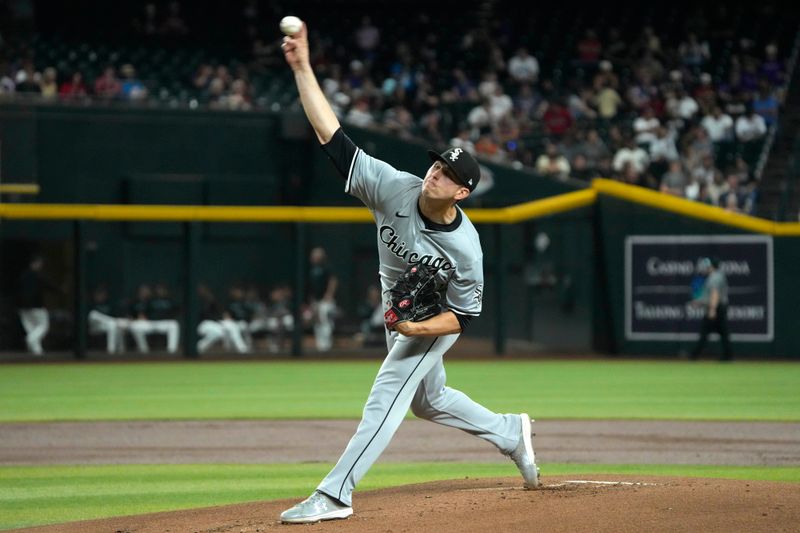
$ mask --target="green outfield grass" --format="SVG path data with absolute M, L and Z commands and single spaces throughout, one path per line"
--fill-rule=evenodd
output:
M 358 418 L 380 362 L 200 362 L 108 364 L 13 365 L 0 366 L 0 421 L 218 419 Z M 716 363 L 605 361 L 538 362 L 501 361 L 455 361 L 447 364 L 448 383 L 494 410 L 506 412 L 528 411 L 537 418 L 603 418 L 760 420 L 800 421 L 800 363 Z
M 0 529 L 78 520 L 220 505 L 242 502 L 305 497 L 332 466 L 328 464 L 272 465 L 143 465 L 0 467 Z M 800 482 L 800 467 L 785 468 L 705 466 L 617 465 L 598 465 L 550 464 L 542 466 L 543 476 L 569 474 L 606 474 L 661 475 Z M 511 463 L 485 464 L 446 463 L 412 463 L 408 464 L 377 464 L 359 485 L 359 491 L 442 479 L 519 476 Z

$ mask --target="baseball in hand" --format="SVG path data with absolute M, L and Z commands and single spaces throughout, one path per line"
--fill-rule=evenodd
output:
M 298 17 L 294 16 L 286 16 L 281 19 L 280 24 L 280 29 L 286 36 L 291 36 L 297 33 L 301 30 L 302 26 L 302 21 Z

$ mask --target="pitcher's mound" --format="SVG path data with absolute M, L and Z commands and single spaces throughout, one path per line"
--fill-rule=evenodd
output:
M 244 504 L 107 519 L 36 528 L 30 531 L 55 532 L 215 532 L 251 533 L 277 530 L 311 532 L 315 531 L 380 532 L 472 531 L 476 532 L 585 531 L 725 531 L 796 531 L 800 520 L 800 484 L 712 479 L 593 475 L 544 477 L 542 489 L 524 491 L 518 478 L 491 478 L 442 481 L 357 493 L 352 518 L 302 526 L 280 524 L 278 514 L 298 501 L 289 500 Z

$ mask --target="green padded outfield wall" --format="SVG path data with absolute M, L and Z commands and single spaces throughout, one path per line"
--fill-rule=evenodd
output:
M 0 105 L 0 133 L 4 181 L 39 182 L 42 192 L 34 201 L 50 203 L 117 203 L 231 205 L 360 205 L 343 192 L 343 183 L 312 136 L 303 114 L 237 113 L 152 109 Z M 559 349 L 586 349 L 590 346 L 591 272 L 591 208 L 505 228 L 504 255 L 509 276 L 505 287 L 516 296 L 524 286 L 524 298 L 505 298 L 508 336 L 534 340 Z M 180 224 L 150 223 L 88 223 L 86 229 L 88 286 L 106 283 L 117 300 L 130 296 L 139 283 L 164 281 L 181 294 L 183 244 Z M 198 279 L 208 282 L 219 294 L 233 281 L 269 286 L 294 280 L 293 226 L 262 224 L 203 224 L 199 252 Z M 341 281 L 340 302 L 351 317 L 368 284 L 378 282 L 374 229 L 369 225 L 317 225 L 309 227 L 308 245 L 325 245 Z M 488 164 L 495 186 L 469 206 L 504 206 L 572 191 L 585 185 L 552 180 L 499 165 Z M 34 243 L 51 251 L 55 276 L 69 279 L 71 223 L 4 221 L 0 230 L 8 254 Z M 396 166 L 421 175 L 428 168 L 427 146 L 401 141 L 393 137 L 348 127 L 348 134 L 368 152 Z M 491 296 L 495 267 L 495 229 L 479 226 L 485 252 L 487 287 L 486 312 L 470 329 L 469 335 L 489 336 L 493 333 L 496 302 Z M 535 236 L 545 234 L 550 244 L 544 249 L 536 249 Z M 4 292 L 8 294 L 13 277 L 7 268 L 4 274 Z M 69 310 L 69 301 L 56 302 Z

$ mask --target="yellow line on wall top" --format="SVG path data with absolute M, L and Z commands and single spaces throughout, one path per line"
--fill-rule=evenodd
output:
M 46 204 L 24 203 L 0 204 L 0 218 L 30 220 L 73 220 L 178 222 L 195 221 L 199 222 L 326 223 L 362 223 L 373 222 L 372 214 L 368 209 L 361 207 L 218 206 L 131 205 Z M 783 223 L 730 212 L 726 210 L 654 191 L 605 179 L 594 179 L 590 188 L 502 208 L 479 208 L 465 209 L 468 216 L 476 223 L 490 223 L 511 224 L 564 212 L 593 205 L 599 194 L 614 197 L 653 208 L 752 232 L 784 236 L 800 236 L 800 223 Z

